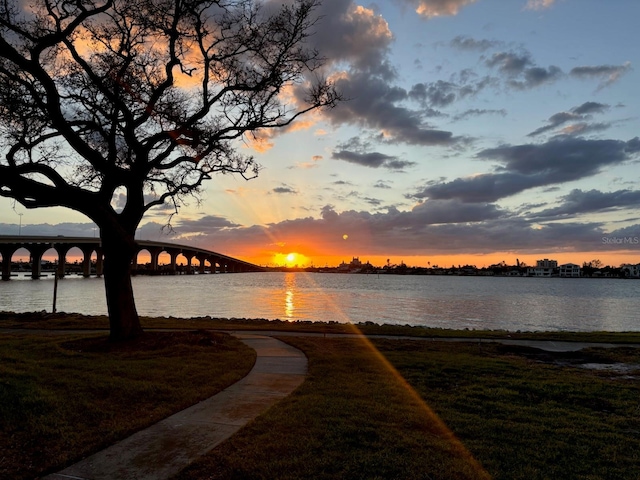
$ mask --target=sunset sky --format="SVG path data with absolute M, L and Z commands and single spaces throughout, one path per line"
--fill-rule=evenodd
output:
M 224 174 L 208 182 L 201 203 L 192 202 L 172 218 L 173 233 L 161 230 L 168 220 L 168 210 L 158 209 L 143 219 L 137 238 L 196 245 L 259 264 L 334 265 L 355 257 L 378 265 L 404 262 L 409 265 L 489 264 L 551 258 L 579 263 L 597 258 L 611 265 L 640 262 L 640 94 L 640 28 L 640 0 L 383 0 L 372 2 L 326 0 L 321 9 L 322 20 L 310 42 L 325 56 L 327 73 L 347 100 L 333 110 L 308 115 L 288 130 L 238 147 L 253 150 L 263 169 L 254 181 Z M 94 225 L 81 215 L 64 209 L 29 210 L 0 198 L 0 234 L 94 236 Z

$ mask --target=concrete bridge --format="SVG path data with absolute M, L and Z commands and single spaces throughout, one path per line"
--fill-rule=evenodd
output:
M 212 251 L 176 244 L 141 240 L 136 242 L 139 247 L 132 265 L 132 273 L 166 274 L 187 273 L 207 273 L 205 271 L 227 273 L 265 271 L 262 267 Z M 73 248 L 77 248 L 83 253 L 83 259 L 81 263 L 82 273 L 86 278 L 92 274 L 92 257 L 95 252 L 95 274 L 101 277 L 103 270 L 103 255 L 100 238 L 52 236 L 0 236 L 0 256 L 2 260 L 2 280 L 9 280 L 11 276 L 12 257 L 17 250 L 24 249 L 29 251 L 31 258 L 31 277 L 35 279 L 42 277 L 42 256 L 52 248 L 58 256 L 57 274 L 59 278 L 65 277 L 66 255 Z M 151 259 L 149 264 L 143 269 L 138 268 L 137 259 L 139 253 L 146 250 L 149 254 Z M 159 266 L 158 259 L 164 251 L 170 256 L 170 263 L 165 266 Z M 183 256 L 186 265 L 178 266 L 178 256 Z M 198 265 L 194 265 L 194 259 L 198 261 Z

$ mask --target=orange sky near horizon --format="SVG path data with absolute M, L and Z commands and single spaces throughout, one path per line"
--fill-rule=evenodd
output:
M 483 255 L 477 254 L 441 255 L 421 255 L 417 256 L 405 255 L 364 255 L 360 254 L 308 255 L 293 250 L 282 253 L 264 252 L 256 254 L 247 254 L 228 252 L 224 253 L 235 258 L 262 266 L 274 267 L 278 266 L 295 267 L 334 267 L 344 262 L 348 264 L 355 256 L 363 263 L 369 262 L 376 267 L 382 267 L 387 264 L 387 259 L 391 265 L 397 265 L 403 262 L 410 267 L 431 267 L 436 266 L 447 268 L 454 266 L 474 265 L 478 268 L 486 267 L 504 261 L 508 265 L 516 265 L 518 260 L 528 266 L 534 266 L 537 260 L 546 258 L 557 260 L 559 264 L 570 263 L 581 265 L 586 262 L 596 259 L 600 260 L 604 266 L 612 266 L 617 267 L 623 264 L 640 264 L 640 250 L 617 251 L 608 253 L 595 251 L 589 252 L 574 252 L 539 254 L 521 254 L 513 252 L 497 252 Z M 80 252 L 75 252 L 73 248 L 67 255 L 67 261 L 71 262 L 82 259 Z M 29 261 L 29 255 L 18 252 L 13 256 L 13 261 Z M 138 263 L 144 264 L 150 260 L 147 251 L 142 251 L 138 258 Z M 43 256 L 44 260 L 57 261 L 56 256 L 52 249 Z M 159 260 L 159 264 L 169 264 L 169 255 L 164 253 Z M 178 259 L 178 264 L 187 262 L 181 255 Z
M 370 262 L 373 266 L 381 267 L 387 264 L 387 258 L 391 265 L 404 263 L 408 266 L 423 267 L 436 266 L 448 268 L 452 266 L 474 265 L 478 268 L 486 267 L 504 261 L 508 265 L 516 265 L 518 260 L 529 266 L 535 266 L 537 260 L 546 258 L 557 260 L 559 264 L 571 263 L 580 265 L 598 258 L 605 265 L 617 267 L 625 263 L 635 264 L 640 263 L 640 251 L 620 251 L 611 253 L 595 252 L 570 252 L 558 254 L 520 254 L 512 252 L 497 252 L 484 255 L 461 254 L 457 255 L 422 255 L 418 256 L 400 255 L 334 255 L 316 256 L 310 257 L 293 251 L 294 259 L 288 259 L 288 254 L 278 254 L 270 256 L 258 255 L 237 255 L 242 260 L 264 266 L 293 266 L 306 267 L 310 266 L 321 267 L 327 266 L 331 267 L 338 266 L 341 262 L 350 263 L 353 257 L 357 257 L 363 263 Z

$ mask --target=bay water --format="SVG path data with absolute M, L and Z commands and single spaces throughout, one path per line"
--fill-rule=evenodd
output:
M 218 274 L 169 276 L 139 276 L 132 278 L 137 305 L 140 315 L 189 318 L 208 316 L 216 318 L 256 318 L 310 321 L 367 322 L 463 329 L 497 329 L 515 331 L 640 331 L 640 280 L 614 279 L 446 276 L 416 276 L 270 272 L 262 273 Z M 32 281 L 28 276 L 19 276 L 7 282 L 0 282 L 0 310 L 19 312 L 52 310 L 54 280 L 51 276 Z M 102 278 L 69 276 L 58 282 L 57 308 L 59 312 L 90 314 L 107 314 Z

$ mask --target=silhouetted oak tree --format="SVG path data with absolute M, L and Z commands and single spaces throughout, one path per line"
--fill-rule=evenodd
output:
M 27 208 L 62 206 L 83 213 L 98 225 L 105 259 L 104 277 L 112 340 L 123 340 L 140 334 L 141 329 L 131 287 L 130 266 L 134 256 L 136 228 L 147 210 L 167 202 L 177 207 L 187 195 L 197 195 L 203 182 L 216 173 L 237 173 L 247 178 L 257 175 L 258 167 L 251 156 L 241 155 L 235 148 L 242 138 L 258 130 L 284 127 L 309 110 L 333 106 L 339 99 L 331 84 L 317 75 L 323 59 L 305 44 L 317 21 L 317 0 L 298 0 L 274 7 L 271 3 L 247 0 L 2 0 L 0 9 L 0 194 L 18 201 Z M 306 90 L 305 104 L 283 102 L 287 89 Z M 112 200 L 117 192 L 126 192 L 126 206 L 114 210 Z

